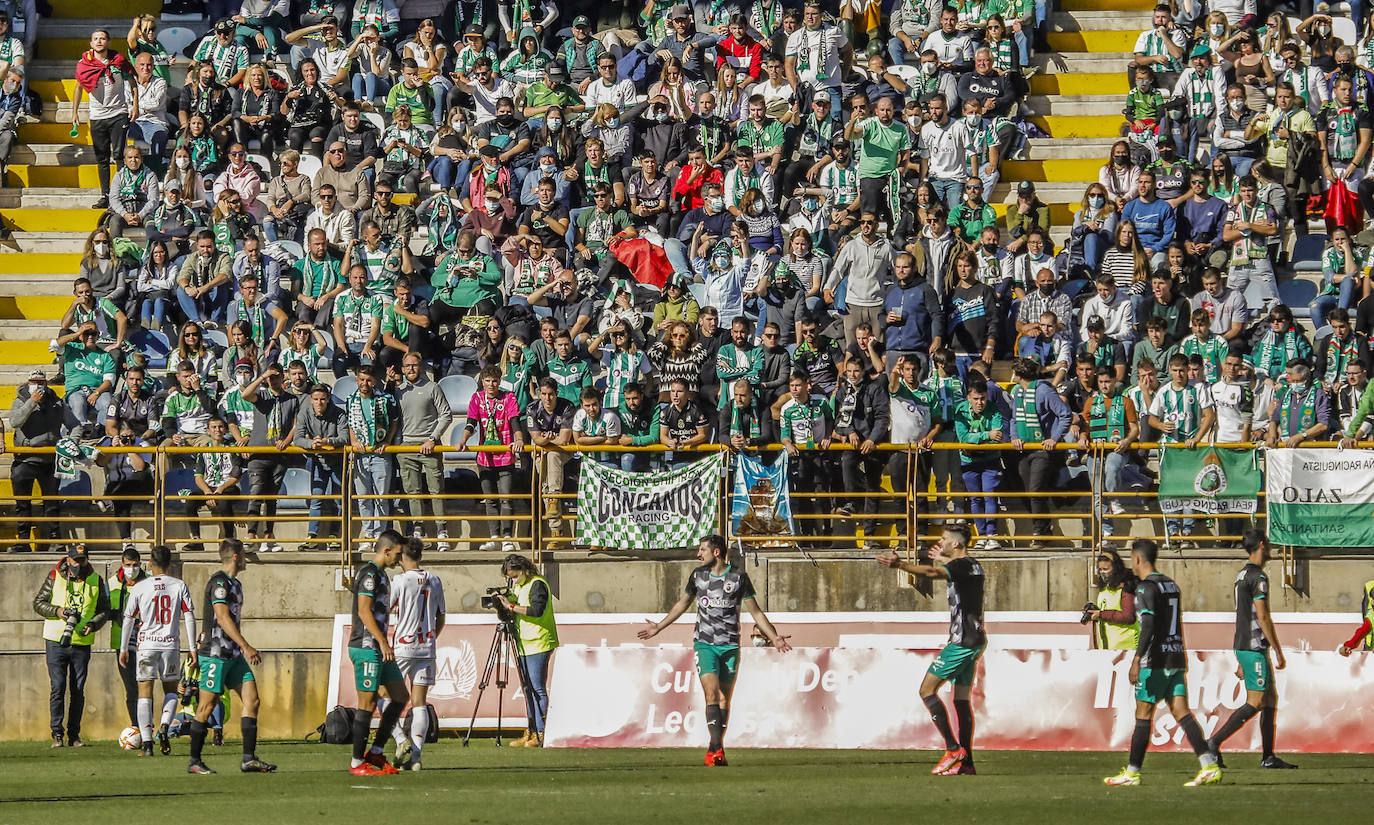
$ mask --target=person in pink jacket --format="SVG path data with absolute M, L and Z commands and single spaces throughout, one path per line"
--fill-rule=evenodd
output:
M 254 216 L 260 218 L 265 210 L 258 202 L 261 185 L 258 169 L 247 160 L 246 148 L 241 144 L 234 143 L 230 146 L 228 154 L 229 162 L 226 168 L 215 178 L 213 186 L 213 195 L 216 202 L 223 191 L 230 190 L 236 191 L 241 197 L 245 205 Z
M 514 539 L 513 505 L 512 501 L 515 473 L 515 456 L 524 448 L 523 434 L 518 425 L 519 408 L 514 394 L 500 388 L 502 375 L 499 367 L 492 365 L 480 372 L 480 390 L 470 398 L 465 427 L 457 449 L 464 450 L 474 434 L 479 434 L 478 444 L 483 446 L 500 445 L 506 450 L 478 452 L 476 460 L 482 489 L 485 495 L 502 497 L 484 499 L 490 526 L 490 540 L 480 546 L 479 550 L 513 552 L 519 549 Z

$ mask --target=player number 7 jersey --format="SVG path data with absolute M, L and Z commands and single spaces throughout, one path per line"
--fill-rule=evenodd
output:
M 434 658 L 437 617 L 446 611 L 443 588 L 438 576 L 419 568 L 401 573 L 391 582 L 392 616 L 391 622 L 393 651 L 398 658 Z

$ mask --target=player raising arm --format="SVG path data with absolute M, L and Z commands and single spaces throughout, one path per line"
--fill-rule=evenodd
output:
M 933 564 L 905 563 L 894 553 L 880 554 L 874 558 L 881 564 L 920 577 L 946 580 L 950 615 L 950 633 L 948 642 L 932 663 L 920 686 L 920 695 L 946 745 L 946 751 L 931 772 L 935 775 L 971 775 L 976 773 L 973 757 L 974 720 L 971 705 L 971 693 L 978 660 L 986 645 L 983 618 L 985 576 L 982 566 L 968 555 L 969 530 L 963 525 L 944 526 L 941 539 L 932 549 Z M 955 710 L 959 725 L 959 738 L 953 736 L 946 707 L 937 693 L 946 681 L 953 683 Z
M 135 676 L 138 689 L 137 714 L 142 744 L 140 756 L 151 756 L 153 752 L 152 696 L 154 680 L 161 681 L 164 697 L 157 739 L 163 756 L 171 753 L 169 726 L 178 704 L 177 690 L 181 676 L 180 654 L 182 622 L 184 623 L 190 659 L 195 660 L 195 616 L 189 589 L 183 581 L 167 574 L 171 564 L 171 551 L 165 544 L 151 548 L 150 561 L 153 575 L 142 579 L 131 589 L 124 608 L 119 657 L 121 667 L 128 667 L 130 638 L 138 624 Z
M 657 623 L 646 619 L 651 628 L 640 630 L 637 637 L 644 640 L 651 639 L 685 613 L 695 600 L 698 605 L 694 638 L 694 651 L 706 705 L 705 717 L 710 739 L 705 759 L 706 766 L 727 766 L 722 741 L 728 724 L 730 702 L 737 674 L 740 638 L 739 621 L 741 607 L 747 609 L 774 648 L 782 652 L 792 650 L 786 639 L 779 635 L 755 599 L 755 591 L 747 574 L 727 563 L 728 548 L 725 539 L 716 533 L 703 538 L 698 548 L 697 556 L 702 565 L 692 572 L 684 592 L 665 618 Z
M 1155 707 L 1162 701 L 1166 703 L 1199 759 L 1201 770 L 1184 786 L 1193 787 L 1215 784 L 1221 780 L 1221 771 L 1188 705 L 1186 677 L 1187 657 L 1181 622 L 1181 593 L 1176 583 L 1155 570 L 1158 544 L 1150 539 L 1137 539 L 1132 544 L 1131 565 L 1140 582 L 1135 595 L 1140 622 L 1139 644 L 1129 670 L 1130 681 L 1136 685 L 1136 716 L 1128 765 L 1121 773 L 1103 780 L 1109 786 L 1141 785 L 1140 770 L 1150 739 Z
M 201 758 L 207 731 L 206 723 L 225 690 L 232 689 L 238 693 L 242 708 L 241 725 L 243 743 L 241 772 L 274 772 L 277 766 L 261 761 L 256 756 L 258 697 L 254 673 L 249 665 L 261 664 L 262 654 L 250 645 L 241 632 L 240 623 L 244 595 L 242 584 L 236 576 L 245 569 L 249 560 L 257 561 L 256 553 L 245 552 L 243 542 L 227 537 L 220 542 L 221 568 L 213 573 L 207 583 L 205 600 L 209 607 L 203 621 L 199 661 L 201 672 L 196 710 L 190 726 L 190 760 L 187 771 L 193 774 L 214 774 Z
M 1277 757 L 1274 753 L 1277 695 L 1273 669 L 1285 669 L 1286 662 L 1269 607 L 1269 582 L 1263 568 L 1271 556 L 1268 541 L 1260 530 L 1248 527 L 1242 535 L 1242 546 L 1247 550 L 1248 561 L 1235 580 L 1236 622 L 1234 648 L 1247 692 L 1246 700 L 1211 737 L 1208 744 L 1221 767 L 1220 746 L 1259 712 L 1263 753 L 1260 767 L 1268 769 L 1293 769 L 1298 767 Z M 1268 656 L 1271 649 L 1275 655 L 1272 667 Z
M 428 688 L 434 685 L 436 674 L 435 648 L 437 636 L 444 627 L 446 607 L 442 583 L 437 575 L 420 568 L 424 543 L 420 539 L 412 537 L 407 539 L 400 561 L 403 572 L 392 582 L 393 612 L 396 618 L 393 624 L 393 650 L 398 668 L 410 684 L 410 702 L 413 712 L 409 741 L 404 739 L 398 724 L 393 730 L 398 746 L 394 767 L 417 771 L 421 770 L 422 749 L 429 730 L 429 717 L 426 708 Z

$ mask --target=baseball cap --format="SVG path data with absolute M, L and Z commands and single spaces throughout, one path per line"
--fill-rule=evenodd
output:
M 1105 331 L 1105 321 L 1101 316 L 1095 315 L 1088 319 L 1086 327 L 1089 331 L 1099 330 L 1101 331 Z
M 1019 194 L 1033 194 L 1035 191 L 1035 186 L 1033 182 L 1029 180 L 1023 180 L 1018 183 L 1017 190 Z
M 485 36 L 485 29 L 481 25 L 475 24 L 469 24 L 464 31 L 464 36 Z
M 827 103 L 831 102 L 831 95 L 829 91 L 823 89 L 816 92 L 813 96 L 813 102 L 822 102 Z
M 572 20 L 572 27 L 576 28 L 579 27 L 589 27 L 590 23 L 589 18 L 584 15 L 579 15 Z
M 231 33 L 235 32 L 237 27 L 233 20 L 223 19 L 216 23 L 215 28 L 216 33 Z
M 34 369 L 29 373 L 28 380 L 35 380 L 46 381 L 46 375 L 44 369 Z
M 67 558 L 80 561 L 87 561 L 88 555 L 84 543 L 78 543 L 70 546 L 67 551 Z
M 567 79 L 567 73 L 561 64 L 554 63 L 550 63 L 544 68 L 549 77 L 556 82 L 561 82 Z
M 1200 57 L 1208 57 L 1212 52 L 1206 43 L 1199 43 L 1191 52 L 1189 56 L 1190 59 Z
M 234 367 L 235 371 L 245 370 L 251 373 L 255 371 L 256 367 L 253 361 L 247 358 L 236 360 Z
M 669 10 L 669 19 L 689 18 L 692 16 L 689 8 L 685 3 L 672 6 Z
M 179 179 L 175 178 L 175 177 L 162 185 L 163 190 L 171 190 L 182 191 L 183 187 Z

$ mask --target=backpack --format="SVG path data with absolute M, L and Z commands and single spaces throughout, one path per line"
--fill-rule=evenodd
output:
M 425 744 L 438 742 L 439 732 L 439 722 L 436 710 L 432 704 L 425 704 L 424 709 L 429 718 L 429 726 L 425 738 Z M 408 737 L 412 727 L 412 721 L 415 710 L 412 706 L 407 712 L 402 724 L 402 730 Z
M 307 734 L 305 740 L 310 741 L 310 735 L 318 735 L 320 744 L 351 744 L 353 735 L 352 730 L 354 709 L 342 706 L 337 706 L 327 713 L 325 721 L 319 726 L 313 734 Z

